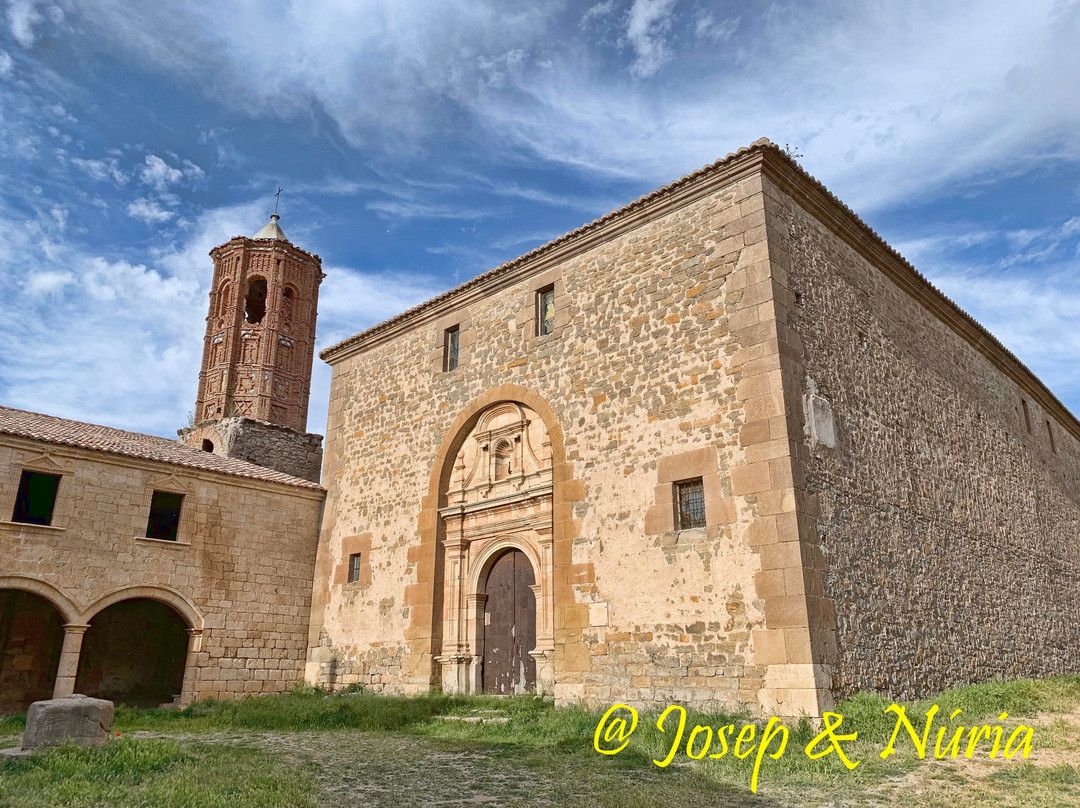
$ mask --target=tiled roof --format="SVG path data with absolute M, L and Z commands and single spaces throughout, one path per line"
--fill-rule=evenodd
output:
M 318 490 L 322 489 L 318 484 L 252 463 L 207 452 L 187 446 L 175 440 L 6 407 L 0 406 L 0 433 L 61 445 L 164 463 L 233 476 Z

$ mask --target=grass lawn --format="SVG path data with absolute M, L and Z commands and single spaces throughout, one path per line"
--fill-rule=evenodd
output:
M 661 733 L 656 714 L 643 714 L 624 751 L 608 757 L 593 750 L 593 735 L 603 712 L 555 707 L 533 698 L 384 697 L 366 693 L 333 695 L 303 687 L 295 693 L 229 702 L 198 702 L 182 712 L 118 710 L 113 729 L 121 734 L 103 750 L 65 748 L 0 765 L 0 806 L 378 806 L 490 805 L 541 806 L 943 806 L 1080 806 L 1080 676 L 994 683 L 951 690 L 925 702 L 904 705 L 910 721 L 921 736 L 929 707 L 939 705 L 925 760 L 917 759 L 911 739 L 902 731 L 894 756 L 879 759 L 897 723 L 887 700 L 863 693 L 837 707 L 845 719 L 837 734 L 859 733 L 842 748 L 859 766 L 849 771 L 834 753 L 813 761 L 802 751 L 818 731 L 807 722 L 793 727 L 781 758 L 763 757 L 756 794 L 749 792 L 756 752 L 741 760 L 730 751 L 719 759 L 691 760 L 684 751 L 693 726 L 736 726 L 728 745 L 748 720 L 743 716 L 689 714 L 678 753 L 664 769 L 652 763 L 667 758 L 678 724 L 678 714 L 668 715 Z M 946 727 L 942 748 L 958 725 L 1003 727 L 1001 747 L 1020 723 L 1032 727 L 1033 751 L 1029 758 L 988 757 L 993 739 L 979 741 L 972 759 L 963 757 L 970 736 L 965 729 L 957 758 L 933 759 L 937 728 Z M 0 746 L 16 745 L 23 718 L 0 720 Z M 702 753 L 707 732 L 697 734 L 692 751 Z M 445 715 L 484 720 L 480 723 L 445 719 Z M 718 739 L 708 753 L 720 752 Z

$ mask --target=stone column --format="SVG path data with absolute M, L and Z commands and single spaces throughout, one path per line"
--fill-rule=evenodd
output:
M 186 630 L 189 636 L 181 691 L 180 706 L 185 707 L 194 700 L 196 678 L 199 667 L 197 663 L 197 654 L 201 652 L 202 638 L 202 629 L 190 628 Z
M 62 698 L 73 694 L 77 675 L 83 638 L 89 626 L 84 624 L 65 624 L 63 628 L 64 634 L 62 648 L 52 698 Z

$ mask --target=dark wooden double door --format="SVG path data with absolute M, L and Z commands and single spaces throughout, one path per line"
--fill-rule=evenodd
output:
M 525 553 L 518 550 L 511 550 L 499 556 L 493 564 L 487 578 L 484 626 L 482 682 L 484 692 L 502 694 L 536 692 L 536 660 L 528 653 L 536 647 L 536 600 L 532 587 L 535 583 L 534 571 Z

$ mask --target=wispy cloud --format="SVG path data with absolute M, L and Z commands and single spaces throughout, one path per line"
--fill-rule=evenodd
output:
M 625 37 L 636 56 L 630 70 L 636 76 L 644 78 L 652 76 L 672 58 L 672 51 L 667 39 L 673 25 L 673 14 L 676 0 L 634 0 L 628 15 Z
M 144 198 L 137 198 L 127 205 L 127 211 L 128 215 L 147 224 L 158 224 L 168 221 L 174 217 L 175 212 L 162 208 L 157 202 Z

